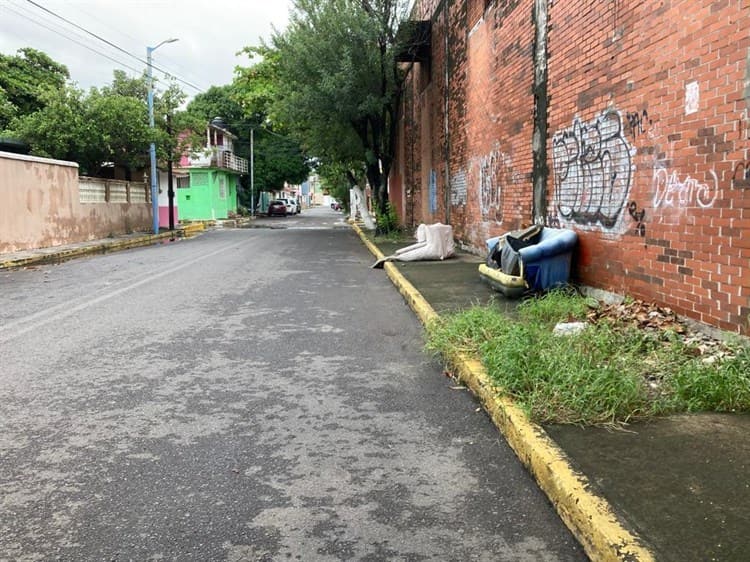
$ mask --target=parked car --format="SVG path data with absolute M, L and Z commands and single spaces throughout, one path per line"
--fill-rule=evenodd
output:
M 334 210 L 341 210 L 341 203 L 338 201 L 334 199 L 333 199 L 330 204 L 331 208 Z
M 282 200 L 272 200 L 269 204 L 267 213 L 269 217 L 274 216 L 287 216 L 287 208 L 285 204 Z
M 279 198 L 286 206 L 287 210 L 287 214 L 293 215 L 300 213 L 300 207 L 298 203 L 295 199 L 287 198 Z

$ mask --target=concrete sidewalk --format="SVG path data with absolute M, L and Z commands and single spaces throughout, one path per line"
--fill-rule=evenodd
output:
M 529 468 L 560 514 L 594 560 L 741 561 L 750 560 L 750 415 L 710 414 L 675 416 L 630 426 L 624 431 L 568 426 L 537 427 L 508 400 L 497 399 L 482 366 L 471 357 L 453 357 L 449 366 L 475 393 L 524 464 Z M 512 315 L 518 301 L 510 301 L 480 281 L 477 269 L 482 260 L 477 256 L 459 252 L 457 257 L 440 262 L 386 262 L 385 271 L 421 319 L 426 322 L 436 315 L 466 308 L 474 304 L 492 304 Z M 356 225 L 355 228 L 376 259 L 391 254 L 403 244 L 381 243 L 377 246 Z

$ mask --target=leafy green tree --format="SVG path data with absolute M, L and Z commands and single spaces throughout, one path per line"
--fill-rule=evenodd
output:
M 277 86 L 273 112 L 302 139 L 310 152 L 326 162 L 356 165 L 349 178 L 354 180 L 362 168 L 374 192 L 378 209 L 385 213 L 387 200 L 387 178 L 393 161 L 398 109 L 402 95 L 404 75 L 395 59 L 396 31 L 405 7 L 400 0 L 295 0 L 287 30 L 275 34 L 272 41 L 277 67 Z
M 0 132 L 4 129 L 17 114 L 17 109 L 8 98 L 6 93 L 0 86 Z
M 146 74 L 139 77 L 129 77 L 123 70 L 113 70 L 113 79 L 111 85 L 100 87 L 99 92 L 103 95 L 116 95 L 143 100 L 147 100 L 148 90 L 148 83 Z M 155 91 L 155 109 L 159 98 Z M 154 79 L 155 85 L 158 81 Z
M 84 141 L 84 149 L 79 156 L 79 164 L 90 175 L 98 175 L 103 163 L 112 163 L 125 169 L 128 179 L 132 179 L 132 172 L 139 168 L 144 168 L 148 161 L 148 148 L 153 135 L 148 123 L 147 110 L 141 99 L 124 95 L 104 92 L 92 89 L 85 103 L 85 113 L 86 133 Z
M 165 160 L 169 155 L 180 152 L 178 145 L 180 138 L 176 132 L 168 133 L 166 116 L 174 116 L 176 123 L 174 130 L 179 132 L 182 121 L 186 121 L 178 110 L 185 100 L 185 94 L 172 82 L 154 98 L 155 129 L 149 127 L 147 105 L 148 84 L 145 76 L 131 78 L 121 71 L 114 71 L 112 84 L 98 89 L 92 87 L 87 94 L 71 85 L 42 88 L 35 99 L 36 105 L 31 112 L 22 113 L 0 89 L 0 115 L 14 114 L 8 123 L 6 132 L 23 140 L 30 145 L 33 154 L 41 156 L 79 162 L 81 174 L 97 176 L 105 164 L 113 163 L 124 168 L 129 179 L 136 170 L 146 167 L 150 141 L 157 142 L 159 160 Z M 54 70 L 58 67 L 42 53 L 30 50 L 39 64 L 48 61 L 46 66 Z M 6 111 L 8 105 L 12 105 L 11 111 Z
M 8 126 L 12 117 L 28 115 L 43 108 L 52 93 L 63 90 L 70 76 L 67 67 L 53 60 L 43 52 L 28 47 L 17 50 L 18 55 L 0 55 L 0 131 Z
M 254 134 L 255 140 L 254 156 L 255 160 L 254 169 L 256 189 L 271 191 L 281 189 L 285 182 L 295 185 L 303 182 L 309 177 L 310 169 L 307 160 L 300 147 L 299 143 L 291 137 L 276 134 L 269 127 L 257 129 Z
M 240 106 L 233 97 L 233 89 L 231 85 L 211 86 L 207 91 L 197 95 L 191 100 L 186 109 L 186 116 L 190 121 L 190 128 L 196 135 L 202 137 L 202 144 L 205 144 L 205 126 L 216 117 L 220 117 L 224 122 L 229 130 L 239 138 L 234 142 L 234 150 L 237 155 L 249 159 L 249 149 L 250 137 L 249 132 L 251 123 L 246 119 Z
M 83 151 L 89 132 L 84 117 L 84 93 L 71 85 L 59 90 L 50 90 L 39 96 L 43 106 L 36 111 L 15 118 L 6 132 L 12 136 L 20 138 L 30 146 L 32 154 L 45 157 L 78 162 Z
M 352 185 L 357 185 L 364 181 L 364 176 L 357 177 L 353 175 L 353 170 L 357 169 L 356 163 L 324 162 L 320 162 L 317 167 L 316 171 L 320 179 L 321 185 L 325 191 L 334 198 L 345 203 L 348 208 L 349 194 L 349 190 Z
M 206 91 L 195 96 L 190 102 L 187 107 L 187 112 L 196 115 L 203 121 L 209 121 L 216 117 L 220 117 L 228 124 L 232 127 L 236 127 L 240 125 L 244 116 L 242 109 L 238 102 L 234 98 L 233 88 L 230 84 L 221 86 L 212 86 Z
M 297 185 L 308 177 L 310 168 L 298 142 L 287 135 L 275 133 L 271 122 L 267 114 L 267 107 L 256 98 L 251 102 L 254 86 L 261 85 L 259 81 L 254 82 L 247 77 L 253 73 L 238 69 L 238 77 L 232 85 L 214 86 L 206 92 L 195 97 L 188 106 L 187 112 L 203 119 L 202 126 L 215 117 L 221 117 L 230 131 L 239 137 L 234 144 L 235 154 L 248 159 L 251 159 L 251 129 L 253 133 L 254 188 L 256 192 L 282 189 L 285 181 Z M 243 190 L 241 196 L 242 202 L 247 205 L 251 199 L 249 175 L 241 179 Z
M 306 180 L 311 170 L 310 160 L 299 140 L 273 110 L 277 94 L 278 78 L 278 53 L 270 48 L 262 47 L 247 47 L 240 52 L 248 55 L 253 64 L 249 67 L 236 67 L 233 85 L 233 97 L 240 105 L 246 118 L 252 123 L 255 139 L 255 169 L 256 185 L 265 190 L 276 190 L 281 188 L 285 182 L 299 184 Z

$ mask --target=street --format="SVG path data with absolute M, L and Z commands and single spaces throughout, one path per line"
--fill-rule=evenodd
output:
M 472 396 L 444 375 L 439 361 L 424 353 L 422 327 L 382 271 L 369 269 L 374 259 L 337 211 L 315 207 L 293 217 L 258 218 L 253 228 L 213 230 L 191 239 L 20 270 L 0 272 L 0 560 L 509 560 L 586 560 L 585 554 Z

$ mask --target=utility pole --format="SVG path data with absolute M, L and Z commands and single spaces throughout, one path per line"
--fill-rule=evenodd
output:
M 151 188 L 150 192 L 151 196 L 152 208 L 153 230 L 154 234 L 158 234 L 159 230 L 159 219 L 157 177 L 156 152 L 155 142 L 150 142 L 150 162 L 151 176 L 150 178 Z M 152 69 L 152 53 L 163 44 L 177 41 L 179 39 L 171 38 L 161 42 L 154 47 L 146 47 L 147 57 L 148 107 L 149 125 L 153 133 L 154 125 L 154 99 Z
M 254 189 L 254 128 L 251 127 L 250 134 L 250 179 L 251 201 L 251 217 L 255 217 Z
M 174 195 L 175 195 L 173 187 L 173 149 L 170 144 L 169 157 L 167 162 L 168 166 L 168 198 L 169 220 L 169 230 L 173 232 L 175 223 L 174 216 Z M 171 139 L 172 132 L 171 123 L 171 115 L 167 115 L 167 131 Z

